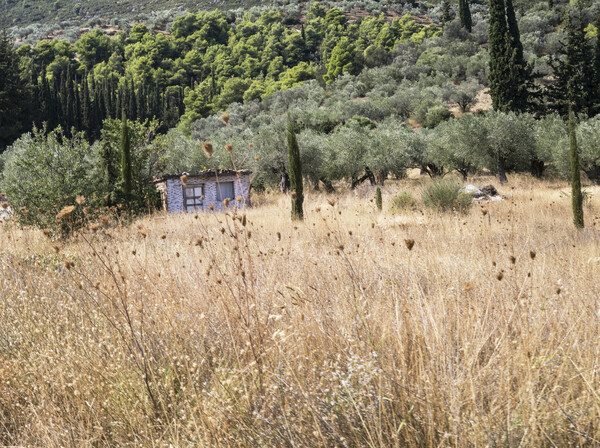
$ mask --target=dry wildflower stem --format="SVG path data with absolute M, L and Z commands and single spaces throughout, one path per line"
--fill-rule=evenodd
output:
M 205 153 L 209 158 L 212 157 L 213 153 L 213 147 L 212 143 L 208 142 L 204 142 L 202 145 L 202 148 Z
M 512 200 L 491 204 L 484 224 L 477 209 L 466 216 L 422 214 L 417 210 L 394 216 L 386 211 L 373 218 L 368 204 L 342 193 L 330 214 L 327 196 L 309 192 L 307 201 L 324 211 L 308 215 L 306 224 L 293 229 L 285 212 L 287 197 L 255 196 L 256 208 L 236 212 L 146 218 L 133 226 L 111 229 L 111 237 L 85 228 L 56 252 L 43 232 L 9 226 L 0 228 L 0 261 L 0 446 L 284 446 L 307 447 L 344 446 L 403 447 L 440 446 L 595 446 L 600 439 L 598 389 L 597 279 L 600 274 L 600 240 L 593 228 L 573 233 L 569 202 L 560 199 L 560 188 L 514 176 Z M 419 245 L 410 252 L 396 243 L 410 237 Z M 385 188 L 407 191 L 409 180 Z

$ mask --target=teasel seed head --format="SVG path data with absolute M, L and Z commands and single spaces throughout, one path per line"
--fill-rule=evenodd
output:
M 202 148 L 205 153 L 208 157 L 212 157 L 214 150 L 213 151 L 213 146 L 211 142 L 205 142 L 202 144 Z

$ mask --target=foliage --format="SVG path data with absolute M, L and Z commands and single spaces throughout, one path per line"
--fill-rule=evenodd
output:
M 468 195 L 460 194 L 460 186 L 456 181 L 449 179 L 438 179 L 433 181 L 424 188 L 422 194 L 423 204 L 428 208 L 443 212 L 455 210 L 464 212 L 468 209 L 473 199 Z
M 32 133 L 25 135 L 15 142 L 2 156 L 3 168 L 1 188 L 9 197 L 18 221 L 27 225 L 35 225 L 42 228 L 59 228 L 62 223 L 55 217 L 65 207 L 74 205 L 77 196 L 83 196 L 86 201 L 86 206 L 97 207 L 101 200 L 91 178 L 94 162 L 90 155 L 93 151 L 81 133 L 67 139 L 61 129 L 57 129 L 46 134 L 46 129 L 34 129 Z M 78 219 L 81 218 L 81 210 L 78 210 Z
M 403 191 L 393 196 L 391 200 L 391 209 L 395 211 L 401 211 L 413 209 L 417 204 L 416 200 L 411 193 L 407 191 Z
M 131 211 L 135 214 L 154 209 L 157 203 L 157 194 L 150 182 L 161 161 L 160 148 L 150 144 L 157 127 L 157 122 L 131 122 L 127 133 L 131 150 L 131 170 L 132 188 L 130 197 L 124 194 L 123 183 L 118 181 L 122 153 L 121 146 L 121 120 L 108 120 L 105 124 L 100 141 L 92 145 L 87 142 L 82 132 L 67 137 L 60 127 L 52 131 L 36 129 L 20 138 L 1 156 L 2 176 L 0 187 L 9 197 L 19 221 L 24 224 L 53 229 L 70 230 L 62 225 L 66 222 L 56 219 L 57 214 L 65 207 L 76 205 L 77 210 L 69 224 L 74 226 L 77 220 L 83 218 L 81 204 L 76 204 L 75 200 L 78 196 L 84 198 L 87 218 L 102 211 L 108 206 L 122 206 L 125 199 L 133 205 Z
M 375 203 L 378 210 L 381 211 L 382 209 L 383 204 L 382 203 L 382 195 L 380 186 L 377 186 L 376 190 L 375 199 Z
M 19 59 L 12 46 L 5 31 L 0 33 L 0 153 L 26 129 L 26 120 L 25 113 L 28 112 L 24 107 L 22 99 L 27 93 L 25 83 L 20 75 Z

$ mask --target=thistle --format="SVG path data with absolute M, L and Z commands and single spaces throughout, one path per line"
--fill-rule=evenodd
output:
M 202 148 L 205 153 L 209 158 L 212 157 L 213 153 L 214 152 L 212 143 L 208 142 L 204 142 L 202 145 Z

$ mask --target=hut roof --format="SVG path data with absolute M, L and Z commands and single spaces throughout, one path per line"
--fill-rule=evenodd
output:
M 207 170 L 201 171 L 195 174 L 184 173 L 176 174 L 168 174 L 161 177 L 153 180 L 154 183 L 160 183 L 169 180 L 181 178 L 184 175 L 191 179 L 198 178 L 207 178 L 219 176 L 236 175 L 240 175 L 251 174 L 251 171 L 246 169 L 242 170 L 224 169 L 220 169 L 218 170 Z

